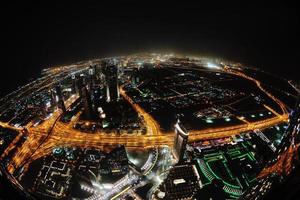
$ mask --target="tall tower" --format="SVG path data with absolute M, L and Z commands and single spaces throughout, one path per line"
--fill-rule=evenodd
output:
M 295 145 L 300 143 L 300 94 L 297 99 L 295 107 L 290 118 L 290 128 L 289 126 L 293 139 L 292 143 L 295 147 Z
M 79 96 L 82 97 L 82 88 L 84 87 L 83 78 L 81 75 L 76 81 L 76 86 L 79 93 Z
M 90 90 L 88 90 L 85 83 L 84 82 L 84 78 L 83 76 L 79 76 L 76 82 L 77 84 L 77 88 L 79 92 L 79 95 L 81 99 L 82 105 L 83 103 L 85 117 L 88 119 L 92 119 L 94 116 L 93 103 L 92 103 Z
M 77 84 L 76 83 L 77 79 L 76 81 L 76 74 L 72 74 L 71 76 L 72 82 L 72 91 L 74 94 L 77 93 L 78 88 L 77 90 L 76 86 Z
M 55 106 L 53 105 L 57 106 L 57 104 L 56 100 L 57 100 L 56 96 L 56 92 L 54 88 L 53 87 L 50 91 L 51 99 L 51 105 Z
M 119 99 L 119 95 L 118 78 L 118 70 L 116 65 L 112 64 L 106 64 L 108 65 L 104 66 L 104 71 L 103 71 L 105 76 L 106 84 L 106 100 L 107 102 L 116 101 Z
M 187 131 L 183 126 L 179 119 L 178 119 L 176 124 L 175 125 L 175 135 L 173 149 L 173 154 L 178 163 L 183 161 L 184 155 L 186 149 L 186 145 L 188 141 L 188 137 L 189 135 Z
M 87 118 L 88 119 L 92 119 L 94 115 L 93 110 L 92 102 L 91 99 L 90 94 L 85 86 L 84 85 L 81 89 L 82 97 L 82 99 L 84 107 L 84 111 Z
M 63 112 L 66 112 L 66 108 L 63 100 L 62 95 L 61 89 L 59 85 L 56 85 L 55 88 L 55 98 L 58 108 L 62 109 Z
M 295 107 L 294 112 L 294 116 L 295 118 L 299 118 L 300 116 L 300 96 L 299 94 Z M 299 119 L 295 120 L 298 122 L 299 122 Z
M 88 80 L 88 86 L 90 91 L 91 89 L 94 85 L 96 77 L 95 79 L 95 66 L 93 67 L 94 66 L 90 66 L 88 72 L 89 75 Z
M 139 82 L 138 71 L 138 69 L 136 68 L 134 68 L 132 74 L 131 79 L 131 83 L 135 88 Z

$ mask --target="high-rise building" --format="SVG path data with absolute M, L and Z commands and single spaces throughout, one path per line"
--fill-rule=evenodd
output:
M 72 91 L 74 94 L 77 93 L 77 89 L 78 90 L 76 86 L 77 85 L 76 82 L 77 81 L 76 78 L 76 74 L 72 74 L 71 78 L 72 80 Z
M 58 108 L 62 109 L 63 112 L 66 112 L 66 108 L 63 100 L 61 89 L 59 85 L 56 85 L 55 88 L 55 100 L 57 104 Z
M 81 89 L 82 96 L 82 100 L 84 107 L 84 112 L 87 119 L 91 119 L 95 116 L 94 115 L 93 107 L 90 94 L 85 86 L 84 85 Z
M 88 87 L 90 91 L 91 89 L 94 85 L 96 77 L 95 76 L 95 66 L 90 66 L 88 72 L 89 76 L 88 77 Z
M 106 86 L 106 100 L 107 102 L 116 101 L 119 99 L 119 95 L 118 78 L 118 70 L 116 65 L 110 63 L 106 63 L 106 66 L 104 66 L 104 70 L 103 71 L 105 76 Z
M 51 104 L 52 106 L 56 106 L 57 105 L 56 98 L 56 92 L 54 88 L 53 88 L 48 92 L 50 92 L 51 98 Z
M 118 66 L 119 74 L 123 75 L 124 73 L 124 67 L 123 62 L 120 61 L 118 64 Z
M 131 78 L 131 82 L 132 86 L 136 87 L 139 82 L 138 69 L 136 68 L 134 68 L 132 74 Z
M 178 163 L 183 161 L 184 155 L 186 149 L 186 145 L 188 141 L 188 137 L 189 135 L 187 131 L 183 126 L 179 119 L 178 119 L 176 124 L 175 125 L 175 135 L 173 149 L 173 154 Z
M 294 110 L 292 111 L 292 115 L 290 117 L 290 127 L 289 127 L 291 134 L 292 139 L 293 137 L 292 144 L 294 145 L 300 143 L 300 95 L 299 95 L 297 100 L 296 103 Z
M 79 95 L 81 99 L 82 105 L 83 103 L 85 117 L 88 119 L 92 119 L 94 117 L 94 113 L 93 104 L 91 98 L 91 90 L 88 90 L 85 83 L 83 75 L 80 75 L 77 80 L 76 82 L 77 88 L 79 92 Z
M 295 107 L 293 113 L 293 117 L 292 117 L 295 123 L 300 123 L 300 118 L 299 120 L 300 116 L 300 94 L 297 99 Z
M 82 97 L 82 88 L 84 87 L 83 78 L 81 75 L 79 78 L 78 76 L 78 79 L 76 81 L 76 87 L 79 93 L 79 96 Z

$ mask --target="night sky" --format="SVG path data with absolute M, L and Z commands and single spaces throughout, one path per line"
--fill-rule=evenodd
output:
M 4 53 L 4 61 L 1 67 L 1 96 L 13 90 L 17 87 L 29 81 L 31 77 L 36 77 L 42 68 L 57 65 L 66 64 L 90 58 L 153 51 L 169 51 L 187 54 L 200 54 L 226 58 L 251 64 L 288 78 L 298 79 L 297 72 L 299 67 L 298 58 L 300 58 L 298 37 L 299 33 L 299 13 L 295 4 L 281 3 L 268 4 L 260 3 L 239 4 L 233 3 L 220 5 L 218 1 L 209 4 L 197 3 L 191 1 L 179 4 L 174 1 L 168 1 L 164 3 L 156 1 L 121 3 L 108 1 L 112 3 L 101 4 L 93 2 L 88 3 L 40 4 L 35 3 L 2 5 L 1 23 L 3 36 L 2 41 Z

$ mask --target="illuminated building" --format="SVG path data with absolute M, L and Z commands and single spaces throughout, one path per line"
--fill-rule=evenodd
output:
M 76 86 L 78 90 L 80 98 L 81 96 L 82 98 L 82 88 L 84 85 L 83 81 L 83 77 L 81 75 L 76 81 Z
M 77 88 L 79 92 L 79 95 L 83 104 L 85 116 L 88 119 L 92 119 L 94 115 L 93 107 L 93 103 L 92 103 L 90 91 L 87 88 L 84 83 L 84 79 L 83 76 L 80 76 L 76 82 L 77 84 Z
M 75 94 L 77 92 L 76 83 L 77 79 L 76 81 L 76 75 L 74 74 L 71 75 L 72 83 L 72 92 Z
M 131 78 L 131 82 L 133 86 L 137 86 L 138 82 L 139 84 L 138 70 L 136 67 L 133 71 Z
M 173 154 L 177 162 L 182 162 L 184 157 L 184 154 L 186 149 L 186 145 L 188 141 L 188 135 L 189 135 L 187 131 L 182 125 L 179 119 L 175 125 L 175 137 L 173 147 Z
M 89 76 L 88 81 L 88 87 L 90 91 L 93 86 L 95 82 L 95 78 L 96 80 L 95 75 L 95 66 L 93 67 L 94 66 L 90 66 L 88 72 Z
M 294 109 L 291 114 L 290 119 L 290 125 L 288 131 L 290 131 L 290 133 L 289 137 L 291 136 L 292 140 L 291 142 L 294 147 L 296 145 L 294 144 L 300 143 L 300 110 L 300 95 L 297 99 L 297 101 Z
M 62 94 L 61 89 L 59 85 L 55 86 L 55 98 L 58 108 L 62 109 L 63 112 L 67 111 L 66 110 L 62 96 Z
M 198 180 L 198 176 L 199 176 L 197 171 L 193 165 L 177 165 L 172 168 L 171 168 L 169 173 L 167 177 L 162 184 L 160 190 L 161 188 L 160 193 L 162 194 L 157 194 L 158 199 L 174 199 L 178 200 L 185 199 L 193 199 L 193 197 L 196 193 L 199 188 Z
M 297 132 L 295 138 L 296 142 L 295 140 L 296 143 L 300 143 L 300 96 L 299 96 L 296 104 L 296 108 L 295 111 L 296 109 L 297 125 L 297 130 L 296 128 Z M 299 154 L 298 156 L 300 156 Z
M 56 92 L 54 88 L 49 91 L 51 96 L 51 105 L 57 105 L 56 100 Z
M 87 118 L 88 119 L 92 119 L 94 115 L 93 114 L 93 107 L 90 95 L 86 87 L 84 85 L 81 89 L 82 95 L 82 99 L 84 107 L 84 111 Z
M 119 95 L 118 78 L 118 70 L 116 66 L 117 65 L 111 64 L 106 64 L 106 66 L 104 66 L 104 72 L 106 83 L 106 100 L 107 102 L 116 101 L 119 99 Z

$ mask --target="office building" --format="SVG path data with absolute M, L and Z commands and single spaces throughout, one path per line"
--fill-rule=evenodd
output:
M 175 125 L 175 135 L 173 149 L 173 154 L 178 163 L 182 162 L 183 161 L 186 148 L 186 145 L 188 141 L 188 135 L 189 135 L 186 129 L 184 128 L 179 119 L 178 119 L 176 124 Z
M 108 64 L 107 63 L 105 67 L 104 65 L 104 69 L 103 71 L 105 76 L 106 86 L 106 101 L 109 102 L 113 102 L 118 100 L 119 99 L 119 95 L 118 78 L 118 70 L 116 65 Z
M 86 87 L 84 85 L 81 89 L 82 97 L 82 101 L 84 108 L 85 117 L 88 119 L 92 119 L 94 117 L 94 113 L 93 106 L 90 94 Z
M 56 85 L 55 88 L 55 100 L 57 104 L 58 108 L 62 109 L 63 112 L 66 112 L 66 108 L 64 103 L 62 95 L 61 88 L 59 85 Z

